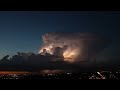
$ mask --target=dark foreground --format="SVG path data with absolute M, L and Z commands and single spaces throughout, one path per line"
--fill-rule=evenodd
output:
M 120 71 L 113 71 L 115 72 L 111 71 L 103 71 L 99 72 L 87 72 L 73 73 L 68 73 L 54 74 L 37 74 L 33 73 L 35 74 L 31 73 L 27 73 L 23 74 L 24 73 L 19 73 L 13 74 L 15 73 L 7 74 L 3 74 L 5 73 L 1 74 L 0 75 L 0 79 L 31 79 L 46 80 L 73 80 L 88 79 L 120 79 Z

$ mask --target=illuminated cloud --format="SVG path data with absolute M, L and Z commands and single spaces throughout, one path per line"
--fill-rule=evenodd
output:
M 98 53 L 103 50 L 108 43 L 108 40 L 104 38 L 101 36 L 91 33 L 60 33 L 54 32 L 52 33 L 48 33 L 42 36 L 43 40 L 43 46 L 41 47 L 39 52 L 40 54 L 43 53 L 43 50 L 46 50 L 46 53 L 48 53 L 52 55 L 61 56 L 61 58 L 63 54 L 64 60 L 65 61 L 72 61 L 70 62 L 79 61 L 84 61 L 89 60 L 94 58 L 97 54 Z

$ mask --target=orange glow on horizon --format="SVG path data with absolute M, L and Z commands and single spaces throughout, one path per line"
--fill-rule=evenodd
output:
M 3 74 L 29 74 L 31 72 L 23 71 L 0 71 L 0 75 Z

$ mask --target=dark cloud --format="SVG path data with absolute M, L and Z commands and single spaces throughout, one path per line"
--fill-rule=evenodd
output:
M 52 56 L 46 56 L 40 55 L 32 54 L 27 57 L 29 58 L 25 58 L 24 56 L 17 55 L 13 56 L 10 60 L 6 58 L 6 59 L 0 61 L 0 70 L 3 71 L 1 70 L 6 71 L 4 70 L 9 71 L 28 71 L 35 72 L 47 70 L 61 70 L 65 72 L 68 71 L 73 71 L 71 72 L 78 71 L 88 71 L 88 72 L 90 71 L 103 69 L 112 68 L 119 66 L 119 64 L 112 63 L 112 64 L 105 63 L 105 64 L 103 63 L 99 65 L 95 65 L 97 64 L 95 62 L 83 61 L 78 62 L 70 63 L 63 61 L 63 58 L 58 57 L 54 56 L 50 55 Z
M 94 60 L 92 61 L 90 60 L 92 56 L 92 60 L 93 58 L 94 59 L 93 57 L 95 57 L 97 53 L 103 50 L 110 42 L 110 40 L 102 36 L 96 35 L 98 34 L 86 33 L 50 33 L 43 35 L 43 42 L 44 40 L 43 46 L 42 45 L 43 51 L 43 52 L 39 54 L 29 53 L 19 53 L 18 51 L 18 54 L 13 56 L 12 58 L 8 59 L 9 56 L 7 55 L 1 59 L 0 64 L 0 70 L 13 70 L 34 71 L 53 70 L 57 70 L 72 71 L 87 71 L 96 69 L 96 64 Z M 77 55 L 79 60 L 76 62 L 68 62 L 64 60 L 63 52 L 68 49 L 75 49 Z M 51 46 L 55 48 L 52 48 L 51 50 L 53 54 L 52 55 L 48 52 L 46 48 L 43 48 L 44 47 L 49 46 L 49 45 L 53 45 Z M 72 51 L 73 50 L 69 51 L 72 52 Z

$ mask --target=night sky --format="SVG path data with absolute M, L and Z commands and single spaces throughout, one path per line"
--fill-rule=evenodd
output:
M 49 32 L 94 32 L 102 34 L 111 38 L 112 40 L 112 42 L 108 49 L 101 53 L 101 57 L 100 55 L 99 59 L 106 60 L 109 58 L 111 59 L 111 57 L 113 58 L 120 57 L 119 52 L 120 54 L 120 34 L 119 36 L 120 30 L 120 12 L 115 12 L 117 11 L 112 12 L 92 11 L 1 11 L 0 14 L 0 58 L 8 54 L 10 55 L 14 55 L 18 52 L 33 52 L 37 54 L 41 44 L 42 44 L 42 35 Z

